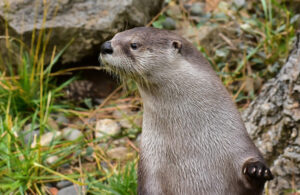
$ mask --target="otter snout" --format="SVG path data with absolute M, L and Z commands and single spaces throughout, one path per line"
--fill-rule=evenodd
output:
M 107 42 L 104 42 L 101 46 L 100 50 L 101 54 L 112 54 L 113 53 L 113 49 L 111 45 L 111 42 L 109 41 L 105 41 Z

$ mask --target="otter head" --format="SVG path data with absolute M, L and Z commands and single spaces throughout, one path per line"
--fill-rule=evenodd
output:
M 118 74 L 122 77 L 132 78 L 138 82 L 147 80 L 149 83 L 158 81 L 165 73 L 170 71 L 170 69 L 175 69 L 178 61 L 182 60 L 183 39 L 174 33 L 168 31 L 147 27 L 140 27 L 118 33 L 109 41 L 102 44 L 100 56 L 101 62 L 110 70 Z

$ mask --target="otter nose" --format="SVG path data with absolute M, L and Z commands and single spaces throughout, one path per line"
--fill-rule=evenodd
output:
M 101 46 L 100 52 L 103 54 L 112 54 L 113 53 L 113 49 L 111 45 L 111 42 L 109 41 L 105 41 L 107 42 L 104 42 Z

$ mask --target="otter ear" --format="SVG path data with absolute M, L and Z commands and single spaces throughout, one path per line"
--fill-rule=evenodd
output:
M 172 43 L 172 47 L 179 53 L 180 52 L 182 47 L 182 43 L 181 42 L 177 40 L 173 40 Z

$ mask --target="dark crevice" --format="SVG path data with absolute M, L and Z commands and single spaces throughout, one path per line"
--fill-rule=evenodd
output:
M 65 90 L 67 93 L 65 98 L 76 101 L 80 101 L 86 98 L 91 98 L 92 100 L 105 98 L 117 87 L 118 83 L 117 79 L 114 78 L 103 70 L 89 69 L 84 70 L 80 70 L 72 71 L 71 74 L 63 75 L 57 77 L 58 83 L 62 83 L 75 76 L 77 77 L 76 81 L 70 84 Z M 64 64 L 60 63 L 56 65 L 53 71 L 54 72 L 61 70 L 72 68 L 92 66 L 101 67 L 101 66 L 98 60 L 100 48 L 100 45 L 96 45 L 92 50 L 94 52 L 90 55 L 85 57 L 81 60 L 77 62 Z

